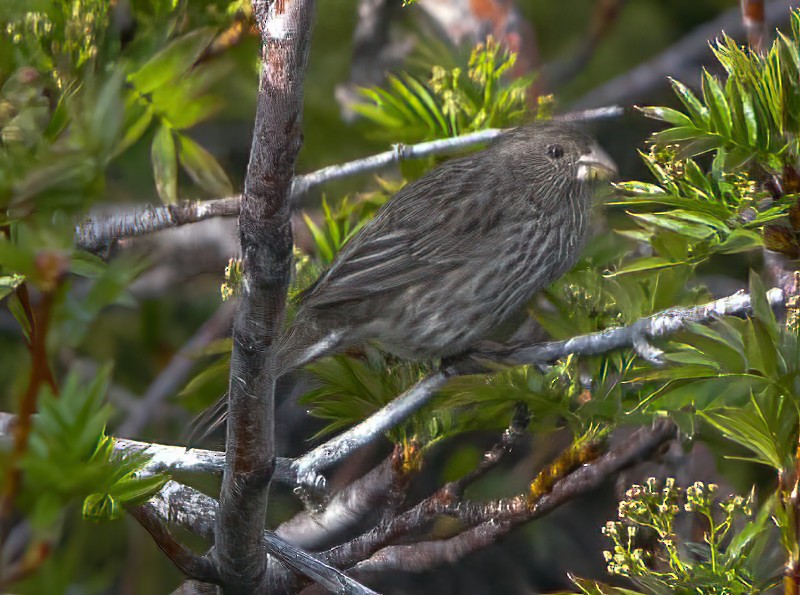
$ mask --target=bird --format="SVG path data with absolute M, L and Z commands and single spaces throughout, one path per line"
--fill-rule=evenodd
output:
M 596 183 L 616 175 L 616 164 L 591 136 L 572 124 L 552 121 L 534 123 L 507 131 L 482 151 L 448 161 L 404 187 L 386 202 L 366 225 L 345 245 L 325 272 L 299 296 L 297 314 L 275 345 L 273 363 L 276 378 L 325 356 L 369 341 L 401 359 L 413 361 L 456 358 L 470 351 L 522 308 L 539 292 L 568 271 L 576 262 L 588 237 L 591 204 Z
M 406 186 L 389 199 L 344 247 L 314 283 L 300 294 L 294 319 L 276 339 L 269 362 L 273 386 L 277 379 L 318 359 L 366 342 L 376 342 L 381 349 L 407 361 L 452 361 L 465 356 L 523 308 L 539 292 L 568 271 L 577 260 L 588 237 L 590 210 L 596 184 L 617 174 L 615 163 L 593 138 L 573 124 L 553 121 L 537 122 L 506 131 L 483 150 L 445 162 Z M 227 400 L 226 395 L 195 420 L 187 443 L 199 442 L 225 420 Z

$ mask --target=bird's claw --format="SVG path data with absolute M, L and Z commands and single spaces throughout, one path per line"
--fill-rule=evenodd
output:
M 664 365 L 663 355 L 665 353 L 648 342 L 644 332 L 640 331 L 634 334 L 632 341 L 632 346 L 636 354 L 643 359 L 654 365 Z
M 327 485 L 326 478 L 320 473 L 313 469 L 297 475 L 294 491 L 295 495 L 302 501 L 306 509 L 313 514 L 319 514 L 323 512 L 328 502 Z

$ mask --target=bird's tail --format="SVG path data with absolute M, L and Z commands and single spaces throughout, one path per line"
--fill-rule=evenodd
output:
M 298 369 L 340 348 L 344 343 L 344 331 L 333 331 L 316 340 L 310 338 L 314 335 L 306 330 L 290 329 L 274 347 L 273 372 L 273 383 L 286 374 Z M 227 418 L 227 402 L 228 396 L 226 392 L 210 407 L 194 418 L 190 424 L 190 432 L 185 442 L 187 450 L 198 444 L 225 422 Z
M 189 433 L 185 440 L 186 448 L 188 450 L 199 444 L 227 420 L 228 393 L 226 392 L 210 407 L 200 413 L 190 422 L 189 429 Z
M 298 369 L 324 356 L 336 351 L 344 345 L 345 332 L 341 330 L 330 331 L 322 334 L 306 325 L 299 327 L 293 325 L 277 345 L 275 351 L 274 370 L 276 379 L 288 373 Z

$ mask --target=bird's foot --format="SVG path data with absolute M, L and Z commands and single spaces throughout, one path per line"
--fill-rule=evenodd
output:
M 295 467 L 296 471 L 294 493 L 303 503 L 306 510 L 313 514 L 321 514 L 324 510 L 328 503 L 329 497 L 327 490 L 327 482 L 325 477 L 314 469 L 310 469 L 301 471 Z
M 663 358 L 664 352 L 648 342 L 646 328 L 643 326 L 632 325 L 631 330 L 632 334 L 631 339 L 631 343 L 634 351 L 638 356 L 652 364 L 659 366 L 665 363 Z

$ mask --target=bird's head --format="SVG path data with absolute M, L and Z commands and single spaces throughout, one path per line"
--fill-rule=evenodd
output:
M 515 160 L 524 164 L 525 168 L 542 180 L 555 178 L 565 182 L 570 181 L 589 183 L 611 179 L 617 174 L 617 168 L 613 160 L 597 143 L 593 138 L 575 126 L 558 122 L 547 122 L 528 125 L 509 132 L 506 142 L 508 149 L 515 154 Z

